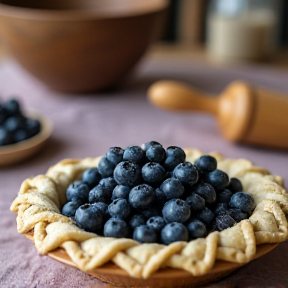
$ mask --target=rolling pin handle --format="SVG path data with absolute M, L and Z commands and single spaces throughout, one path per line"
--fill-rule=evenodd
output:
M 186 84 L 175 81 L 162 80 L 155 83 L 148 89 L 148 97 L 151 103 L 162 109 L 188 111 L 198 111 L 210 113 L 216 116 L 222 133 L 228 139 L 232 141 L 240 141 L 244 138 L 250 123 L 252 112 L 254 108 L 252 99 L 253 95 L 252 90 L 248 84 L 241 82 L 234 82 L 227 87 L 221 94 L 219 97 L 212 96 L 199 91 Z
M 173 110 L 190 111 L 199 111 L 211 113 L 217 116 L 218 112 L 218 98 L 211 96 L 199 91 L 194 89 L 190 86 L 186 84 L 175 81 L 170 81 L 159 81 L 155 83 L 149 88 L 148 92 L 148 96 L 151 103 L 156 106 L 163 109 Z

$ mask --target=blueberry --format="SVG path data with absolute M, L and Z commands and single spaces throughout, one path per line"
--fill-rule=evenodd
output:
M 166 224 L 166 223 L 163 217 L 159 216 L 155 216 L 151 217 L 147 220 L 146 224 L 147 226 L 152 228 L 156 230 L 158 232 L 159 232 L 163 229 Z
M 212 223 L 209 224 L 209 226 L 207 226 L 207 228 L 209 232 L 207 233 L 213 233 L 211 232 L 219 231 L 216 223 L 216 219 L 214 217 L 214 221 L 213 219 Z
M 3 145 L 7 145 L 12 144 L 14 139 L 13 140 L 13 135 L 12 133 L 7 131 L 5 128 L 1 127 L 0 128 L 0 143 L 1 147 Z
M 102 230 L 104 222 L 103 219 L 103 214 L 101 210 L 100 209 L 89 204 L 84 204 L 77 209 L 75 215 L 75 220 L 77 224 L 77 226 L 87 231 L 98 233 Z
M 74 200 L 74 201 L 67 202 L 62 208 L 61 212 L 63 215 L 68 217 L 73 218 L 75 217 L 76 210 L 82 205 L 82 202 L 78 200 Z
M 131 209 L 129 204 L 126 199 L 120 198 L 113 200 L 112 203 L 108 206 L 108 210 L 111 217 L 116 218 L 120 218 L 124 220 L 130 215 Z
M 189 235 L 189 239 L 191 240 L 193 239 L 202 238 L 206 237 L 207 233 L 207 230 L 205 224 L 199 220 L 195 219 L 188 223 L 187 227 Z
M 215 189 L 220 191 L 221 190 L 225 189 L 228 186 L 229 182 L 229 178 L 227 174 L 224 171 L 216 169 L 216 170 L 206 174 L 206 182 L 212 185 Z
M 25 128 L 29 135 L 29 137 L 32 137 L 36 135 L 40 132 L 41 128 L 41 124 L 39 120 L 35 119 L 33 119 L 27 118 L 25 124 Z
M 166 197 L 165 193 L 159 188 L 158 188 L 155 190 L 156 194 L 156 202 L 158 205 L 162 205 L 162 206 L 166 203 L 168 199 Z
M 124 220 L 117 218 L 111 218 L 105 223 L 104 227 L 104 231 L 103 232 L 105 237 L 124 238 L 128 237 L 129 235 L 129 228 L 127 224 Z
M 176 178 L 172 177 L 167 179 L 161 184 L 160 189 L 164 194 L 166 199 L 178 198 L 181 197 L 184 193 L 184 188 L 181 182 Z
M 108 203 L 111 197 L 109 199 L 110 193 L 103 185 L 98 184 L 98 185 L 93 188 L 90 190 L 89 195 L 89 201 L 90 203 L 103 202 Z
M 227 203 L 227 205 L 230 201 L 231 196 L 232 198 L 233 193 L 228 189 L 224 189 L 223 191 L 219 193 L 217 199 L 219 203 Z
M 129 222 L 129 226 L 134 230 L 137 227 L 141 225 L 145 225 L 146 223 L 146 217 L 145 219 L 144 215 L 140 214 L 135 214 L 130 218 Z
M 235 208 L 232 208 L 227 211 L 227 212 L 237 223 L 243 220 L 248 218 L 248 214 L 244 212 L 243 212 L 239 209 Z
M 181 223 L 175 222 L 171 223 L 169 223 L 165 225 L 165 226 L 161 231 L 161 242 L 164 244 L 168 245 L 171 243 L 179 241 L 188 241 L 189 236 L 188 235 L 188 231 L 186 227 Z
M 117 184 L 113 177 L 108 177 L 106 178 L 102 178 L 99 182 L 100 185 L 102 185 L 110 191 L 111 195 L 112 195 L 113 188 L 114 189 L 117 185 Z
M 91 190 L 94 187 L 99 184 L 99 182 L 101 179 L 102 178 L 100 172 L 99 174 L 98 168 L 90 168 L 86 170 L 85 170 L 82 176 L 82 182 L 83 182 L 88 185 Z
M 114 164 L 107 159 L 106 157 L 102 157 L 99 162 L 98 165 L 98 170 L 99 172 L 102 176 L 104 178 L 113 176 L 114 168 L 115 168 L 115 164 Z
M 183 200 L 181 199 L 172 199 L 165 203 L 165 204 L 162 210 L 162 213 L 165 220 L 168 223 L 176 222 L 183 223 L 189 219 L 191 214 L 190 206 Z
M 202 197 L 195 193 L 190 193 L 192 194 L 185 199 L 186 203 L 190 206 L 191 212 L 197 212 L 202 211 L 205 207 L 205 201 Z
M 137 227 L 136 227 L 133 233 L 133 239 L 141 243 L 153 243 L 157 242 L 157 232 L 152 228 L 146 225 L 141 225 Z
M 116 185 L 117 184 L 112 177 L 107 177 L 109 178 L 104 178 L 100 180 L 99 184 L 90 190 L 89 195 L 89 202 L 91 203 L 100 202 L 104 202 L 106 203 L 110 202 L 111 196 L 112 196 L 112 192 Z
M 233 177 L 229 179 L 231 180 L 230 181 L 228 187 L 227 185 L 227 189 L 228 189 L 233 193 L 239 192 L 243 191 L 243 187 L 241 181 L 237 178 Z
M 220 232 L 221 231 L 225 229 L 229 228 L 233 226 L 237 223 L 230 215 L 226 214 L 221 214 L 216 217 L 216 222 L 217 228 Z
M 3 104 L 0 104 L 0 125 L 2 125 L 9 116 L 9 114 L 6 108 Z
M 142 177 L 145 182 L 146 183 L 150 185 L 155 187 L 160 185 L 165 177 L 166 176 L 166 172 L 164 168 L 158 163 L 154 162 L 147 162 L 142 168 Z
M 214 209 L 214 214 L 217 216 L 218 215 L 227 213 L 228 205 L 227 203 L 218 203 Z
M 106 203 L 102 202 L 98 202 L 91 204 L 92 207 L 96 207 L 96 208 L 101 210 L 102 213 L 104 218 L 102 219 L 107 220 L 110 218 L 110 215 L 108 211 L 108 205 Z
M 158 163 L 162 163 L 166 157 L 166 152 L 162 145 L 153 145 L 148 148 L 146 152 L 146 157 L 149 161 Z
M 107 177 L 109 178 L 104 178 L 100 180 L 99 184 L 92 189 L 89 193 L 89 201 L 90 203 L 101 202 L 109 203 L 111 199 L 112 195 L 112 193 L 117 184 L 113 178 L 111 177 Z
M 206 204 L 213 204 L 216 200 L 217 195 L 216 194 L 215 190 L 212 185 L 211 185 L 207 183 L 201 182 L 193 189 L 193 193 L 194 192 L 200 196 L 204 199 Z
M 147 184 L 141 184 L 132 188 L 129 194 L 129 202 L 134 208 L 139 209 L 148 209 L 154 201 L 156 197 L 156 193 L 154 189 L 154 188 Z
M 179 147 L 175 146 L 171 146 L 166 149 L 166 158 L 164 164 L 164 168 L 168 171 L 173 171 L 176 166 L 181 163 L 184 163 L 186 158 L 186 154 L 185 154 L 184 150 Z
M 145 151 L 146 151 L 152 146 L 158 146 L 158 145 L 162 146 L 159 142 L 155 141 L 151 141 L 149 142 L 148 142 L 144 144 L 141 145 L 141 148 Z
M 106 156 L 106 158 L 112 163 L 116 166 L 118 164 L 123 161 L 123 157 L 124 151 L 122 148 L 118 147 L 112 147 L 107 151 Z
M 207 207 L 205 207 L 202 211 L 195 216 L 195 218 L 201 221 L 205 224 L 207 225 L 211 223 L 214 217 L 214 213 Z
M 243 192 L 238 192 L 234 194 L 233 194 L 230 200 L 229 206 L 232 208 L 237 208 L 244 212 L 249 214 L 250 215 L 255 207 L 255 202 L 253 198 L 250 194 Z
M 26 130 L 24 129 L 20 129 L 16 131 L 13 134 L 13 142 L 16 143 L 23 141 L 30 138 L 30 136 Z
M 121 185 L 117 185 L 114 189 L 112 193 L 112 197 L 111 199 L 113 200 L 119 198 L 121 198 L 128 199 L 130 190 L 130 187 L 128 186 Z
M 124 161 L 119 163 L 116 167 L 114 171 L 114 178 L 117 183 L 121 185 L 128 186 L 132 187 L 140 183 L 141 179 L 141 171 L 140 167 L 136 164 L 129 161 Z
M 5 129 L 10 132 L 14 132 L 20 129 L 23 129 L 24 127 L 24 119 L 26 119 L 22 116 L 16 115 L 17 116 L 12 116 L 7 119 L 4 124 Z
M 173 176 L 179 180 L 182 184 L 188 186 L 192 186 L 197 183 L 199 175 L 198 176 L 198 171 L 195 165 L 194 165 L 189 162 L 184 162 L 186 163 L 181 163 L 177 165 L 173 171 Z
M 97 202 L 92 204 L 91 205 L 91 206 L 99 208 L 103 213 L 104 214 L 106 214 L 108 211 L 108 205 L 106 203 L 102 202 Z
M 198 170 L 204 173 L 208 173 L 213 171 L 217 169 L 217 161 L 213 156 L 207 155 L 203 155 L 194 162 L 196 163 L 194 163 Z
M 78 200 L 84 203 L 88 202 L 89 191 L 90 191 L 89 187 L 84 183 L 80 181 L 76 181 L 71 184 L 68 187 L 66 191 L 66 197 L 68 201 L 76 201 Z
M 139 212 L 141 212 L 143 216 L 144 215 L 146 219 L 156 216 L 162 216 L 162 209 L 163 207 L 154 202 L 149 208 L 149 209 L 140 210 L 139 208 Z
M 130 161 L 139 165 L 140 165 L 144 164 L 146 160 L 146 156 L 144 151 L 141 147 L 137 146 L 128 146 L 124 151 L 123 156 L 123 160 L 128 161 Z
M 173 176 L 173 171 L 166 171 L 166 178 L 165 176 L 166 179 L 174 177 Z
M 16 115 L 21 113 L 20 106 L 20 102 L 19 104 L 18 100 L 14 99 L 10 99 L 10 100 L 4 103 L 4 106 L 9 115 Z

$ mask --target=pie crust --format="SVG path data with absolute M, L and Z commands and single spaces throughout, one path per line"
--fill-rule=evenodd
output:
M 19 233 L 32 235 L 35 247 L 41 254 L 45 254 L 57 248 L 64 249 L 78 268 L 83 271 L 90 271 L 110 261 L 127 272 L 130 276 L 147 279 L 159 269 L 165 267 L 176 268 L 186 270 L 194 276 L 204 275 L 211 270 L 216 260 L 223 260 L 229 262 L 242 264 L 251 261 L 255 256 L 258 245 L 266 243 L 278 243 L 288 239 L 288 195 L 283 186 L 283 181 L 281 177 L 270 174 L 267 170 L 253 165 L 251 161 L 244 159 L 229 159 L 218 153 L 209 153 L 218 160 L 218 168 L 224 171 L 231 177 L 236 177 L 240 179 L 244 187 L 244 191 L 252 194 L 256 203 L 256 207 L 251 217 L 238 223 L 234 227 L 218 232 L 212 232 L 205 238 L 198 239 L 188 242 L 176 242 L 169 245 L 156 244 L 141 244 L 131 239 L 101 237 L 93 233 L 86 232 L 77 227 L 73 220 L 61 214 L 61 208 L 66 202 L 66 189 L 70 183 L 81 178 L 82 173 L 88 168 L 95 167 L 101 158 L 70 159 L 64 160 L 51 167 L 46 174 L 26 179 L 22 184 L 17 197 L 11 205 L 11 211 L 17 212 L 17 228 Z M 187 148 L 186 153 L 186 161 L 193 162 L 204 153 L 194 148 Z

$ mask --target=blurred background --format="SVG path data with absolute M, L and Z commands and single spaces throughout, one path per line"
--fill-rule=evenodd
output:
M 247 127 L 253 136 L 267 144 L 266 138 L 275 139 L 267 133 L 267 124 L 272 132 L 279 131 L 278 136 L 282 138 L 282 131 L 288 129 L 281 123 L 287 123 L 286 110 L 288 106 L 286 73 L 288 66 L 288 2 L 284 0 L 140 0 L 136 1 L 126 0 L 116 1 L 62 0 L 36 1 L 0 0 L 0 48 L 0 54 L 3 60 L 10 54 L 10 60 L 1 62 L 2 80 L 2 94 L 18 94 L 35 105 L 33 97 L 26 97 L 19 86 L 22 82 L 25 89 L 38 100 L 37 93 L 44 93 L 51 102 L 51 107 L 56 103 L 52 95 L 80 96 L 83 104 L 84 94 L 97 92 L 96 96 L 110 95 L 109 101 L 114 104 L 113 96 L 137 92 L 142 103 L 135 106 L 143 108 L 143 102 L 154 113 L 151 103 L 157 106 L 155 101 L 147 102 L 149 88 L 158 81 L 167 79 L 185 82 L 198 90 L 194 93 L 203 98 L 199 90 L 211 95 L 219 96 L 227 85 L 235 81 L 244 81 L 256 87 L 260 86 L 274 93 L 263 91 L 266 108 L 263 115 L 253 106 L 253 115 L 260 115 L 258 124 L 250 116 Z M 265 141 L 253 130 L 256 126 L 264 129 Z M 188 110 L 186 103 L 196 104 L 190 96 L 182 101 L 184 109 Z M 172 97 L 175 101 L 174 109 L 181 101 L 178 91 Z M 98 105 L 101 99 L 87 99 L 87 103 L 94 102 Z M 248 117 L 248 107 L 244 106 L 244 120 Z M 212 111 L 217 118 L 221 114 L 218 108 Z M 285 97 L 278 97 L 274 90 L 282 92 Z M 48 87 L 38 85 L 37 78 Z M 122 115 L 129 115 L 130 111 L 123 111 Z M 15 59 L 25 69 L 21 70 Z M 278 113 L 283 106 L 283 114 Z M 235 115 L 234 108 L 229 111 Z M 251 103 L 258 102 L 249 98 Z M 243 104 L 246 98 L 242 94 Z M 107 111 L 111 108 L 107 102 Z M 47 108 L 49 114 L 54 112 Z M 170 113 L 169 120 L 173 121 Z M 165 102 L 170 102 L 164 97 Z M 180 114 L 175 114 L 176 119 Z
M 159 56 L 175 54 L 196 57 L 220 64 L 226 64 L 256 61 L 285 68 L 288 66 L 288 2 L 284 0 L 168 0 L 169 4 L 168 13 L 163 33 L 158 41 L 151 46 L 149 51 L 154 55 Z M 7 54 L 1 44 L 1 34 L 0 37 L 0 58 Z
M 168 53 L 179 53 L 187 56 L 187 54 L 219 64 L 237 64 L 257 61 L 263 64 L 276 65 L 280 67 L 286 68 L 288 64 L 288 2 L 284 0 L 219 0 L 170 0 L 169 14 L 163 35 L 161 39 L 154 48 L 153 52 Z

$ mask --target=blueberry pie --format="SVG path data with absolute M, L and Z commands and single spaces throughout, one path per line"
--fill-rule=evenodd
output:
M 184 150 L 176 146 L 165 148 L 157 141 L 150 141 L 141 146 L 117 147 L 111 147 L 103 157 L 79 159 L 66 159 L 51 167 L 46 174 L 27 179 L 22 184 L 18 195 L 11 206 L 11 210 L 17 213 L 17 228 L 19 233 L 32 235 L 35 246 L 40 254 L 45 254 L 57 248 L 63 248 L 78 268 L 84 271 L 90 271 L 111 261 L 131 276 L 146 279 L 164 267 L 183 269 L 195 276 L 204 275 L 211 270 L 216 260 L 222 260 L 234 263 L 247 263 L 254 258 L 258 245 L 265 243 L 278 243 L 287 239 L 288 196 L 281 177 L 272 175 L 265 169 L 253 165 L 249 160 L 226 158 L 218 153 L 204 154 L 197 149 L 189 148 Z

